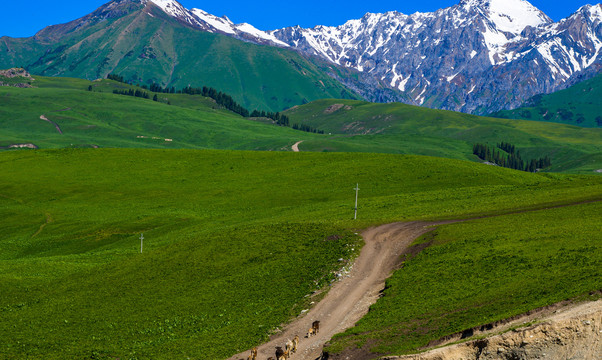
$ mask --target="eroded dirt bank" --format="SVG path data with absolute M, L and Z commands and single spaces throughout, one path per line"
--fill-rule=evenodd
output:
M 533 325 L 486 338 L 436 349 L 422 354 L 397 357 L 382 357 L 383 360 L 527 360 L 535 359 L 556 360 L 602 360 L 602 300 L 597 301 L 572 306 L 567 309 L 558 310 L 553 314 L 543 318 Z

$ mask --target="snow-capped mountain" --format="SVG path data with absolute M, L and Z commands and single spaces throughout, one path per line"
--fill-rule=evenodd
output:
M 371 101 L 399 101 L 436 108 L 483 114 L 517 107 L 534 95 L 557 91 L 594 76 L 602 70 L 602 5 L 584 6 L 571 16 L 556 23 L 526 0 L 462 0 L 457 5 L 430 13 L 403 14 L 395 11 L 382 14 L 366 14 L 363 18 L 349 21 L 338 27 L 319 26 L 309 29 L 293 27 L 272 31 L 261 31 L 249 24 L 235 24 L 226 17 L 219 17 L 198 9 L 187 9 L 175 0 L 112 0 L 93 13 L 70 23 L 48 27 L 36 34 L 35 40 L 44 46 L 60 41 L 68 34 L 76 34 L 77 30 L 106 20 L 117 19 L 134 12 L 144 17 L 170 18 L 188 27 L 205 32 L 219 33 L 249 42 L 294 49 L 308 57 L 316 56 L 352 71 L 327 71 L 338 80 Z M 66 50 L 60 47 L 46 53 L 31 65 L 41 67 L 56 66 L 53 59 L 64 59 Z M 5 63 L 25 63 L 32 51 L 20 53 L 8 51 Z M 151 59 L 159 54 L 147 43 L 140 56 Z M 103 65 L 89 71 L 100 74 L 111 58 L 116 54 L 97 59 Z M 87 54 L 86 60 L 98 57 Z M 76 53 L 77 46 L 67 51 Z
M 223 17 L 218 17 L 199 9 L 194 8 L 189 10 L 185 8 L 178 2 L 174 0 L 141 0 L 141 3 L 145 5 L 153 4 L 159 7 L 167 14 L 190 26 L 209 32 L 220 33 L 255 43 L 273 45 L 283 47 L 288 47 L 289 45 L 279 40 L 271 34 L 260 30 L 247 23 L 235 24 L 225 16 Z
M 349 21 L 338 27 L 317 26 L 311 29 L 292 27 L 269 32 L 278 39 L 308 54 L 319 56 L 333 63 L 355 69 L 409 95 L 413 103 L 426 106 L 481 114 L 518 106 L 526 99 L 534 95 L 559 90 L 586 76 L 597 73 L 601 65 L 600 50 L 602 42 L 602 5 L 584 6 L 567 19 L 555 23 L 541 11 L 525 0 L 462 0 L 458 5 L 430 13 L 417 13 L 410 15 L 394 12 L 379 14 L 368 13 L 361 19 Z M 368 85 L 362 93 L 369 98 L 372 91 Z

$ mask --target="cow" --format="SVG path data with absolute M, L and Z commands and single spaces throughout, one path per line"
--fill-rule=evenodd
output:
M 308 338 L 316 334 L 315 333 L 315 332 L 313 327 L 310 327 L 306 336 Z
M 289 340 L 288 340 L 285 346 L 285 352 L 289 354 L 290 355 L 293 351 L 294 345 L 293 341 Z
M 320 325 L 320 321 L 314 321 L 312 324 L 312 328 L 314 329 L 314 333 L 317 335 L 319 332 Z
M 276 356 L 276 360 L 286 360 L 285 356 L 284 355 L 285 353 L 282 347 L 276 347 L 275 356 Z
M 292 352 L 295 353 L 296 353 L 298 347 L 299 341 L 299 337 L 297 334 L 293 340 L 293 347 Z

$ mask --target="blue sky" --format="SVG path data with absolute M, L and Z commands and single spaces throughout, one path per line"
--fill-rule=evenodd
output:
M 395 10 L 408 14 L 418 11 L 428 12 L 457 4 L 461 0 L 379 0 L 374 2 L 362 0 L 298 0 L 294 1 L 286 0 L 253 1 L 247 0 L 220 0 L 216 1 L 196 0 L 183 0 L 179 2 L 187 8 L 199 8 L 218 16 L 227 15 L 234 23 L 247 22 L 263 30 L 272 30 L 288 26 L 299 25 L 306 27 L 312 27 L 316 25 L 339 25 L 350 19 L 360 18 L 367 12 L 383 12 Z M 23 37 L 31 36 L 46 26 L 71 21 L 90 13 L 109 0 L 24 0 L 18 1 L 4 0 L 0 12 L 0 36 Z M 556 21 L 568 16 L 584 5 L 595 2 L 583 0 L 534 0 L 529 1 Z

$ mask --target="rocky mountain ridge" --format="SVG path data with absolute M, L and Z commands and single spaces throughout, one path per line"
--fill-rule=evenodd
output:
M 69 50 L 59 47 L 50 50 L 45 47 L 91 26 L 101 27 L 104 21 L 111 21 L 138 10 L 149 17 L 169 18 L 189 28 L 203 32 L 223 34 L 246 42 L 296 50 L 308 58 L 337 66 L 327 70 L 332 77 L 368 100 L 378 102 L 398 101 L 411 104 L 483 115 L 506 109 L 516 108 L 535 95 L 554 92 L 591 78 L 602 70 L 602 5 L 586 5 L 569 17 L 555 23 L 549 17 L 525 0 L 461 0 L 457 5 L 429 13 L 403 14 L 395 11 L 382 14 L 367 14 L 361 19 L 349 21 L 338 27 L 318 26 L 311 29 L 293 27 L 272 31 L 261 31 L 249 24 L 235 24 L 226 17 L 218 17 L 199 9 L 187 9 L 175 0 L 113 0 L 86 17 L 65 24 L 48 27 L 36 34 L 34 43 L 19 39 L 0 38 L 0 50 L 5 47 L 7 60 L 0 59 L 3 68 L 33 64 L 35 69 L 55 66 L 51 59 L 60 58 L 80 45 L 71 46 Z M 166 72 L 177 65 L 175 52 L 162 66 Z M 142 58 L 153 58 L 154 45 L 148 44 Z M 29 56 L 43 51 L 47 53 L 37 60 Z M 24 49 L 19 52 L 11 51 L 11 47 Z
M 307 54 L 321 57 L 333 63 L 367 74 L 408 96 L 412 104 L 430 107 L 481 114 L 519 106 L 526 99 L 537 94 L 554 92 L 598 73 L 602 62 L 602 5 L 586 5 L 569 17 L 556 23 L 525 0 L 462 0 L 459 4 L 436 12 L 407 15 L 397 12 L 378 14 L 367 13 L 362 19 L 352 20 L 338 27 L 318 26 L 311 29 L 292 27 L 269 32 L 280 40 Z M 371 91 L 368 85 L 362 93 L 369 98 Z

